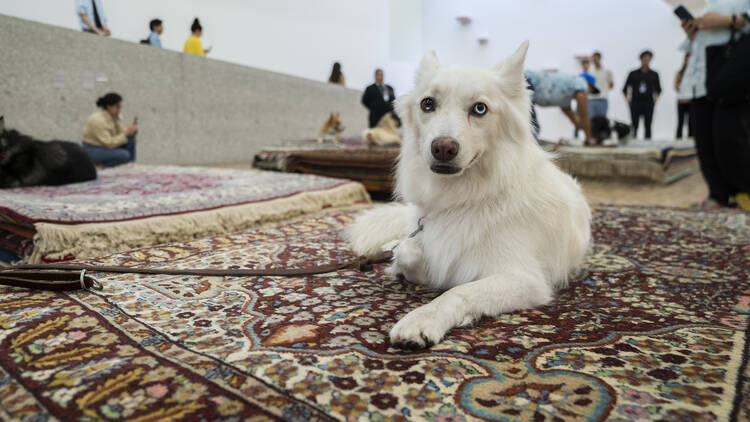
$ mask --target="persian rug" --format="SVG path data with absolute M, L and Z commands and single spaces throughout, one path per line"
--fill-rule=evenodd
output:
M 31 262 L 101 256 L 115 251 L 185 240 L 249 228 L 268 221 L 278 221 L 329 207 L 341 206 L 369 200 L 367 192 L 360 183 L 311 175 L 284 174 L 254 170 L 238 170 L 190 167 L 127 165 L 100 171 L 96 181 L 53 187 L 47 186 L 0 190 L 0 220 L 8 230 L 8 225 L 35 230 L 34 247 L 27 260 Z
M 253 166 L 260 169 L 275 170 L 284 172 L 313 174 L 354 180 L 363 184 L 369 192 L 375 192 L 392 193 L 393 189 L 392 173 L 400 150 L 398 146 L 369 147 L 362 138 L 344 138 L 339 145 L 325 144 L 320 144 L 315 140 L 307 140 L 287 145 L 266 147 L 254 156 Z
M 574 176 L 585 178 L 610 179 L 657 182 L 657 183 L 668 184 L 697 172 L 699 169 L 694 142 L 672 142 L 642 141 L 632 140 L 626 146 L 610 147 L 560 146 L 544 142 L 543 147 L 549 151 L 554 151 L 557 156 L 557 162 L 563 170 Z
M 581 273 L 547 306 L 480 319 L 474 326 L 452 329 L 444 340 L 429 350 L 405 351 L 389 347 L 388 329 L 403 315 L 439 294 L 384 275 L 382 266 L 367 274 L 352 270 L 300 278 L 100 275 L 105 290 L 64 294 L 0 287 L 0 419 L 57 418 L 61 420 L 130 419 L 341 421 L 652 420 L 680 421 L 747 420 L 750 416 L 748 353 L 750 214 L 643 208 L 602 207 L 595 211 L 593 230 L 596 243 Z M 87 263 L 161 267 L 299 267 L 350 258 L 341 232 L 362 207 L 327 210 L 316 215 L 236 233 L 114 254 Z

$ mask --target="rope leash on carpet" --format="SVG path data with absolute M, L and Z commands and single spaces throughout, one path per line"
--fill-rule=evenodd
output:
M 392 251 L 385 251 L 371 257 L 362 256 L 347 261 L 302 268 L 236 269 L 182 269 L 140 268 L 116 266 L 107 266 L 64 264 L 24 264 L 6 269 L 0 270 L 0 284 L 34 289 L 56 291 L 68 291 L 84 289 L 102 290 L 103 286 L 93 277 L 85 272 L 124 273 L 159 275 L 232 276 L 239 277 L 262 276 L 285 276 L 294 277 L 321 274 L 346 269 L 357 269 L 364 272 L 372 270 L 374 265 L 391 261 L 393 255 Z

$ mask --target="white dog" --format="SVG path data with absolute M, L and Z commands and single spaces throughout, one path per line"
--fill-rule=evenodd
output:
M 469 324 L 481 317 L 544 305 L 552 299 L 554 288 L 566 285 L 568 275 L 582 263 L 590 243 L 590 210 L 578 184 L 559 169 L 536 143 L 530 130 L 530 100 L 523 74 L 523 64 L 529 42 L 524 42 L 515 54 L 489 70 L 459 66 L 441 67 L 433 51 L 425 55 L 418 70 L 415 90 L 396 101 L 396 112 L 402 117 L 404 138 L 397 173 L 396 192 L 406 205 L 392 205 L 375 208 L 359 217 L 349 231 L 353 250 L 359 254 L 372 255 L 398 242 L 389 271 L 412 282 L 448 290 L 430 303 L 408 313 L 390 331 L 391 343 L 402 348 L 428 347 L 440 341 L 451 328 Z

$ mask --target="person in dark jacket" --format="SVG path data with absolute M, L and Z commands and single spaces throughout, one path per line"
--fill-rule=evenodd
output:
M 651 139 L 651 127 L 655 102 L 661 93 L 661 88 L 658 73 L 650 69 L 649 65 L 653 55 L 652 51 L 646 50 L 640 54 L 641 68 L 632 71 L 628 76 L 624 87 L 623 92 L 630 107 L 633 130 L 633 136 L 636 136 L 640 118 L 644 117 L 645 139 Z
M 393 102 L 395 98 L 394 90 L 390 85 L 384 84 L 383 69 L 376 69 L 375 74 L 375 83 L 366 88 L 362 97 L 362 103 L 369 111 L 369 127 L 372 128 L 376 126 L 380 119 L 388 113 L 393 111 Z

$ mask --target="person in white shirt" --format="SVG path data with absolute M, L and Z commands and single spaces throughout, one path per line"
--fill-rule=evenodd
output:
M 595 94 L 592 93 L 588 95 L 588 106 L 590 117 L 606 117 L 608 110 L 608 92 L 614 87 L 613 76 L 611 70 L 604 68 L 601 63 L 601 53 L 597 51 L 592 54 L 591 59 L 593 63 L 593 67 L 587 72 L 594 76 L 599 93 Z
M 79 22 L 82 31 L 96 34 L 104 36 L 110 36 L 111 32 L 107 25 L 107 18 L 102 5 L 101 0 L 76 0 L 75 4 L 76 12 Z

